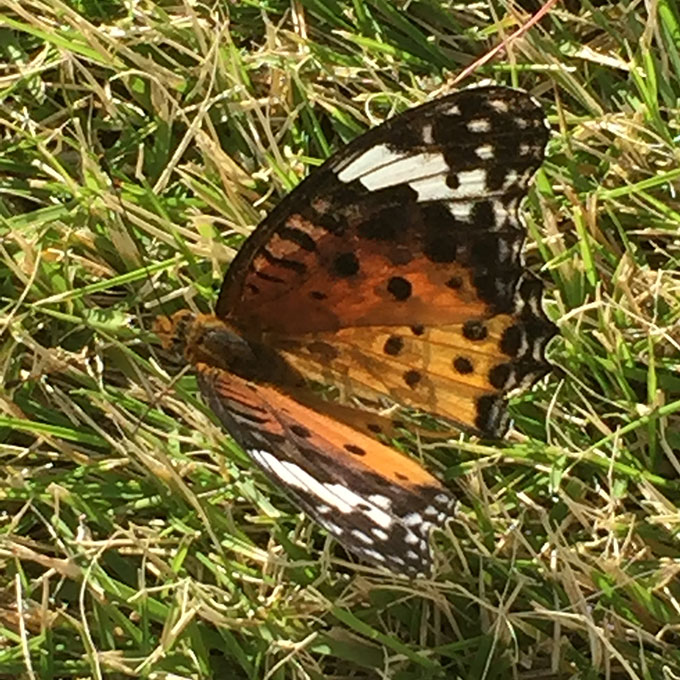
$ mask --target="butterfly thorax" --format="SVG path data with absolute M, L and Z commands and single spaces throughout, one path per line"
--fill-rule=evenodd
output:
M 160 338 L 164 347 L 194 365 L 205 364 L 209 366 L 225 370 L 247 380 L 290 386 L 300 385 L 302 381 L 299 376 L 278 353 L 256 340 L 247 339 L 232 325 L 213 315 L 196 314 L 188 310 L 181 310 L 169 317 L 158 317 L 154 325 L 154 330 Z

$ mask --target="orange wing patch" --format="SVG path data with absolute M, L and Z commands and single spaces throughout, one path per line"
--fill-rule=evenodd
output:
M 377 438 L 384 442 L 396 439 L 404 435 L 399 430 L 408 427 L 409 431 L 417 432 L 422 435 L 426 434 L 413 422 L 404 420 L 402 415 L 397 409 L 391 408 L 386 409 L 375 405 L 373 409 L 365 402 L 358 404 L 349 404 L 325 398 L 314 392 L 303 389 L 293 391 L 292 395 L 295 400 L 316 412 L 323 414 L 333 421 L 339 421 L 373 439 Z
M 242 327 L 259 327 L 266 331 L 274 324 L 276 332 L 295 335 L 350 326 L 383 325 L 394 323 L 397 318 L 407 318 L 426 325 L 461 323 L 466 319 L 488 316 L 493 308 L 491 303 L 480 298 L 473 283 L 471 270 L 459 262 L 434 263 L 423 256 L 408 257 L 408 261 L 396 265 L 387 248 L 375 243 L 354 243 L 350 242 L 339 248 L 335 243 L 326 243 L 329 254 L 306 252 L 298 253 L 295 260 L 279 260 L 299 263 L 305 269 L 287 269 L 262 255 L 253 260 L 255 283 L 251 283 L 238 306 L 230 315 Z M 294 289 L 295 294 L 276 295 L 272 289 L 284 288 L 287 293 Z M 300 315 L 300 299 L 305 300 L 305 313 Z M 304 277 L 299 274 L 312 269 L 314 276 Z M 319 267 L 318 257 L 327 261 Z

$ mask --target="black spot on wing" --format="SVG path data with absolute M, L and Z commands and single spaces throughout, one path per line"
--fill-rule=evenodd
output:
M 488 377 L 491 385 L 497 389 L 501 390 L 505 388 L 512 373 L 512 367 L 510 363 L 505 363 L 494 366 L 490 371 Z
M 462 333 L 465 338 L 472 341 L 483 341 L 488 335 L 488 329 L 481 321 L 475 320 L 469 320 L 463 326 Z
M 453 362 L 453 366 L 456 371 L 461 374 L 469 374 L 473 372 L 474 368 L 470 360 L 461 356 L 457 356 Z
M 445 182 L 448 187 L 454 190 L 460 188 L 460 183 L 458 175 L 456 172 L 452 172 L 447 174 Z
M 404 373 L 403 377 L 404 381 L 409 388 L 414 388 L 421 382 L 422 376 L 418 371 L 411 369 Z
M 387 354 L 392 356 L 396 356 L 402 351 L 404 346 L 404 342 L 402 338 L 398 336 L 393 335 L 388 338 L 384 344 L 383 351 Z
M 348 452 L 354 455 L 361 456 L 366 455 L 366 451 L 362 448 L 358 446 L 351 444 L 345 444 L 344 447 Z
M 387 287 L 388 292 L 398 301 L 405 301 L 412 295 L 412 284 L 406 279 L 400 276 L 390 277 Z
M 355 254 L 350 252 L 346 252 L 336 256 L 332 265 L 333 273 L 337 276 L 345 278 L 356 275 L 359 271 L 360 267 L 359 262 Z

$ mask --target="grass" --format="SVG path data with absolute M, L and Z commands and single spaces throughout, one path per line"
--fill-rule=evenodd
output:
M 680 481 L 680 324 L 678 137 L 680 133 L 680 13 L 673 2 L 563 2 L 504 54 L 485 65 L 465 85 L 483 78 L 529 89 L 543 102 L 553 130 L 547 160 L 524 207 L 529 225 L 528 260 L 547 282 L 546 307 L 561 332 L 550 348 L 554 374 L 512 403 L 516 431 L 504 442 L 463 441 L 432 451 L 461 502 L 460 512 L 438 541 L 439 568 L 433 580 L 409 584 L 352 562 L 260 475 L 214 423 L 189 373 L 176 374 L 160 361 L 150 328 L 155 315 L 182 307 L 210 310 L 225 269 L 244 237 L 282 196 L 335 148 L 391 114 L 447 88 L 457 73 L 514 30 L 538 3 L 512 2 L 257 0 L 233 3 L 0 0 L 0 329 L 0 676 L 49 680 L 68 678 L 264 678 L 669 679 L 680 677 Z

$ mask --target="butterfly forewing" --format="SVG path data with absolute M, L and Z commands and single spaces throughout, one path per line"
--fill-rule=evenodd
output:
M 298 403 L 288 395 L 270 386 L 258 385 L 216 368 L 198 364 L 199 384 L 206 399 L 227 429 L 273 482 L 282 487 L 302 509 L 351 551 L 371 563 L 413 576 L 429 573 L 432 561 L 428 538 L 432 527 L 442 526 L 453 508 L 453 498 L 437 480 L 411 459 L 339 422 Z
M 542 112 L 527 94 L 502 88 L 482 88 L 463 91 L 412 110 L 367 133 L 333 157 L 292 192 L 262 224 L 236 258 L 221 292 L 217 313 L 245 328 L 290 333 L 330 330 L 351 325 L 378 325 L 391 323 L 396 316 L 418 323 L 448 323 L 512 307 L 513 287 L 520 274 L 520 249 L 524 236 L 516 208 L 541 160 L 547 136 Z

